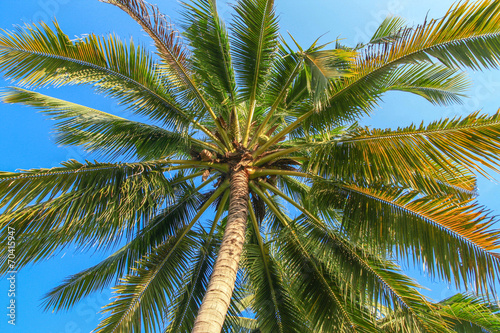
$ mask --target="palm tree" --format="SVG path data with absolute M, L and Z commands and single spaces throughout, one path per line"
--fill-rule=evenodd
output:
M 498 310 L 482 298 L 462 295 L 435 305 L 418 292 L 418 285 L 400 271 L 397 260 L 424 266 L 431 276 L 478 294 L 494 296 L 500 266 L 499 233 L 491 228 L 496 219 L 476 203 L 475 175 L 499 170 L 500 112 L 490 116 L 476 112 L 462 118 L 442 119 L 431 124 L 388 130 L 362 128 L 355 121 L 372 111 L 383 94 L 394 89 L 419 95 L 437 105 L 460 101 L 468 82 L 462 69 L 496 68 L 500 57 L 500 2 L 459 3 L 442 18 L 409 28 L 401 18 L 386 18 L 368 43 L 349 47 L 338 42 L 305 48 L 281 38 L 272 0 L 239 0 L 234 7 L 234 19 L 228 29 L 218 16 L 214 0 L 195 0 L 184 4 L 183 38 L 157 8 L 140 0 L 102 0 L 122 9 L 138 22 L 155 43 L 157 54 L 111 35 L 102 37 L 91 34 L 71 40 L 54 21 L 54 28 L 42 24 L 23 27 L 0 36 L 0 70 L 26 88 L 82 84 L 117 101 L 125 109 L 149 120 L 142 123 L 14 86 L 3 93 L 4 102 L 33 106 L 56 121 L 57 143 L 78 146 L 107 158 L 109 162 L 65 161 L 60 167 L 0 173 L 0 228 L 17 232 L 17 268 L 45 259 L 71 245 L 81 249 L 104 250 L 125 240 L 125 244 L 101 263 L 71 276 L 45 296 L 46 309 L 69 309 L 85 296 L 114 284 L 117 297 L 103 310 L 107 315 L 96 332 L 216 332 L 225 331 L 294 332 L 379 332 L 496 331 L 499 327 Z M 8 260 L 2 260 L 1 273 L 9 271 Z M 2 243 L 2 259 L 8 257 L 7 244 Z M 245 319 L 241 309 L 250 309 L 252 316 Z

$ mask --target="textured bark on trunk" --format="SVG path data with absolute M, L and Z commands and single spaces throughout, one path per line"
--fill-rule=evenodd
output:
M 223 325 L 230 302 L 234 287 L 240 258 L 244 243 L 248 209 L 247 205 L 248 199 L 248 175 L 245 169 L 243 168 L 230 174 L 230 198 L 229 209 L 226 228 L 219 253 L 213 269 L 209 284 L 198 313 L 193 329 L 192 333 L 220 333 Z

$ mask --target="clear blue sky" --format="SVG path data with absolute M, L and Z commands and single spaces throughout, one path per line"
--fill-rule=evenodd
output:
M 368 39 L 385 16 L 393 14 L 407 18 L 409 23 L 421 23 L 427 14 L 435 18 L 442 16 L 454 1 L 448 0 L 433 1 L 387 0 L 380 1 L 360 0 L 341 1 L 325 0 L 276 0 L 283 34 L 290 32 L 303 46 L 307 46 L 319 36 L 326 33 L 322 40 L 326 42 L 341 37 L 345 45 L 352 45 Z M 96 327 L 101 317 L 97 312 L 106 303 L 111 295 L 109 291 L 91 296 L 66 313 L 48 313 L 41 310 L 39 305 L 41 297 L 65 277 L 97 263 L 102 256 L 90 253 L 78 254 L 69 251 L 60 254 L 50 261 L 30 267 L 18 273 L 17 290 L 17 319 L 15 328 L 7 324 L 8 284 L 4 277 L 0 282 L 0 322 L 0 332 L 77 333 L 89 332 Z M 55 17 L 64 31 L 72 37 L 92 32 L 99 34 L 114 32 L 125 39 L 131 36 L 149 46 L 151 42 L 133 21 L 115 7 L 92 0 L 1 0 L 0 5 L 0 28 L 11 29 L 14 24 L 43 20 L 48 21 Z M 74 148 L 57 147 L 50 135 L 51 123 L 31 109 L 14 105 L 0 104 L 0 170 L 7 171 L 22 169 L 57 166 L 60 162 L 72 158 L 82 161 L 93 158 Z M 380 107 L 371 118 L 363 120 L 363 124 L 379 127 L 397 127 L 457 115 L 464 115 L 479 108 L 490 114 L 500 107 L 500 74 L 497 70 L 481 73 L 472 73 L 475 83 L 469 91 L 469 97 L 463 105 L 448 107 L 435 107 L 417 97 L 399 93 L 387 95 Z M 120 110 L 112 102 L 94 94 L 89 89 L 69 88 L 44 90 L 43 93 L 90 106 L 108 112 L 119 114 Z M 498 194 L 500 190 L 500 185 L 482 179 L 479 183 L 480 202 L 500 214 Z M 445 285 L 423 278 L 413 269 L 411 274 L 433 291 L 424 293 L 437 300 L 450 296 L 452 292 Z M 175 21 L 180 7 L 176 0 L 151 0 Z M 221 1 L 221 12 L 226 20 L 231 18 L 231 10 Z M 0 80 L 0 87 L 6 85 Z

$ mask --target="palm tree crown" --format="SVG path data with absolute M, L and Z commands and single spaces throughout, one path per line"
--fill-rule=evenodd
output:
M 368 42 L 350 47 L 337 42 L 321 45 L 317 41 L 305 48 L 280 36 L 273 0 L 237 0 L 233 19 L 227 27 L 218 15 L 215 0 L 195 0 L 184 3 L 182 34 L 153 6 L 141 0 L 101 0 L 120 8 L 133 18 L 154 41 L 157 54 L 112 35 L 102 37 L 91 34 L 72 40 L 57 25 L 30 25 L 0 34 L 0 70 L 25 88 L 11 87 L 2 94 L 4 102 L 33 106 L 56 121 L 57 143 L 78 146 L 106 158 L 109 162 L 65 161 L 60 167 L 0 173 L 0 229 L 16 229 L 18 268 L 47 258 L 70 244 L 82 249 L 105 249 L 126 239 L 126 244 L 100 263 L 70 277 L 47 294 L 44 302 L 46 309 L 67 310 L 87 295 L 115 284 L 116 298 L 102 310 L 106 315 L 96 332 L 379 332 L 494 332 L 500 330 L 499 310 L 483 297 L 494 296 L 500 270 L 499 233 L 491 227 L 497 220 L 476 203 L 476 175 L 499 171 L 500 113 L 487 115 L 475 112 L 467 116 L 393 130 L 363 128 L 355 122 L 373 110 L 384 93 L 396 90 L 416 94 L 435 104 L 446 105 L 460 101 L 468 82 L 463 69 L 497 68 L 500 58 L 500 2 L 457 3 L 444 17 L 409 28 L 401 18 L 387 17 Z M 117 101 L 125 109 L 150 120 L 142 123 L 24 89 L 82 84 Z M 396 262 L 403 260 L 424 267 L 433 276 L 471 291 L 434 304 L 419 293 L 417 283 L 402 273 Z M 1 267 L 2 274 L 10 270 L 5 259 Z M 2 243 L 3 259 L 8 245 Z M 134 160 L 115 163 L 118 158 Z

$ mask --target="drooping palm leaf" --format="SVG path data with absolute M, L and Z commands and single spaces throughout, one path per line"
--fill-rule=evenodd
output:
M 398 268 L 391 262 L 377 257 L 349 243 L 341 233 L 332 228 L 332 224 L 328 224 L 321 221 L 307 209 L 311 204 L 306 196 L 296 203 L 279 190 L 261 182 L 262 187 L 270 190 L 296 207 L 307 218 L 294 220 L 295 235 L 308 235 L 303 241 L 303 247 L 307 249 L 312 257 L 326 268 L 330 274 L 336 275 L 339 281 L 344 281 L 339 285 L 344 294 L 349 294 L 351 300 L 355 300 L 361 306 L 372 309 L 374 313 L 380 311 L 379 306 L 396 308 L 405 314 L 405 320 L 400 322 L 401 329 L 411 329 L 417 331 L 427 326 L 436 328 L 440 326 L 439 319 L 430 314 L 433 310 L 423 296 L 414 289 L 418 286 L 410 279 L 400 273 Z
M 482 299 L 471 295 L 458 294 L 438 303 L 440 307 L 439 311 L 444 318 L 452 323 L 451 325 L 455 332 L 462 333 L 492 333 L 500 330 L 500 310 L 498 306 Z
M 111 332 L 143 332 L 151 332 L 158 329 L 165 309 L 178 288 L 182 285 L 182 276 L 187 272 L 190 257 L 194 254 L 193 249 L 196 243 L 192 235 L 186 230 L 154 249 L 152 253 L 139 261 L 137 268 L 123 279 L 115 289 L 118 297 L 104 308 L 103 313 L 111 313 L 100 324 L 95 331 L 100 333 Z
M 212 146 L 182 133 L 172 132 L 156 126 L 129 120 L 94 109 L 18 88 L 12 88 L 3 93 L 3 100 L 7 103 L 20 103 L 41 109 L 43 113 L 59 122 L 56 126 L 56 136 L 58 144 L 80 146 L 89 152 L 95 152 L 115 158 L 123 156 L 127 157 L 134 156 L 144 160 L 155 160 L 173 155 L 182 156 L 189 156 L 192 149 L 199 152 L 206 148 L 212 149 Z
M 474 202 L 457 202 L 450 198 L 428 197 L 418 197 L 416 192 L 406 192 L 398 188 L 384 187 L 361 188 L 354 185 L 315 183 L 317 194 L 320 199 L 320 205 L 331 206 L 342 209 L 344 213 L 344 227 L 350 236 L 358 241 L 362 239 L 370 240 L 367 244 L 392 252 L 392 248 L 396 249 L 395 256 L 411 258 L 417 262 L 424 264 L 429 274 L 466 287 L 481 290 L 488 290 L 490 286 L 498 277 L 500 269 L 500 257 L 492 251 L 500 247 L 498 240 L 499 232 L 491 229 L 496 220 Z M 438 248 L 429 246 L 432 244 L 444 244 Z
M 256 318 L 256 324 L 261 332 L 277 332 L 281 333 L 288 332 L 304 332 L 305 327 L 299 312 L 296 308 L 293 301 L 288 294 L 286 290 L 274 258 L 271 256 L 269 245 L 264 243 L 255 213 L 252 208 L 250 211 L 250 220 L 252 227 L 252 236 L 246 248 L 245 256 L 242 265 L 248 276 L 250 286 L 253 291 L 253 299 L 252 308 Z
M 143 230 L 132 240 L 116 252 L 98 264 L 81 272 L 67 278 L 63 283 L 52 290 L 45 297 L 45 305 L 46 309 L 60 310 L 69 308 L 86 296 L 107 287 L 114 282 L 118 282 L 118 278 L 130 272 L 137 262 L 155 247 L 167 241 L 168 237 L 173 237 L 184 228 L 186 221 L 192 221 L 201 202 L 201 198 L 198 191 L 201 187 L 191 187 L 184 189 L 176 203 L 153 218 Z M 32 250 L 36 250 L 39 246 L 34 246 Z M 63 235 L 58 235 L 64 239 Z
M 483 1 L 476 6 L 469 2 L 459 3 L 442 18 L 438 20 L 432 20 L 413 29 L 409 28 L 403 29 L 401 36 L 392 43 L 370 44 L 359 53 L 352 70 L 356 75 L 341 80 L 335 81 L 330 92 L 330 99 L 327 107 L 318 114 L 314 114 L 313 110 L 309 110 L 305 116 L 313 126 L 338 124 L 349 120 L 353 120 L 363 114 L 370 113 L 376 105 L 383 93 L 391 89 L 386 83 L 395 80 L 394 75 L 398 74 L 397 70 L 399 66 L 417 62 L 429 62 L 431 57 L 435 57 L 448 67 L 454 67 L 461 66 L 476 69 L 495 67 L 500 56 L 498 44 L 500 43 L 500 7 L 498 3 L 489 1 Z
M 165 333 L 184 332 L 190 332 L 193 327 L 195 317 L 207 288 L 210 275 L 212 272 L 211 268 L 214 264 L 214 257 L 218 250 L 222 236 L 217 226 L 222 215 L 226 209 L 226 204 L 229 197 L 229 193 L 227 190 L 218 204 L 217 212 L 214 218 L 210 232 L 208 233 L 203 230 L 199 232 L 201 241 L 200 246 L 189 273 L 188 273 L 183 287 L 179 289 L 166 316 L 167 322 Z

